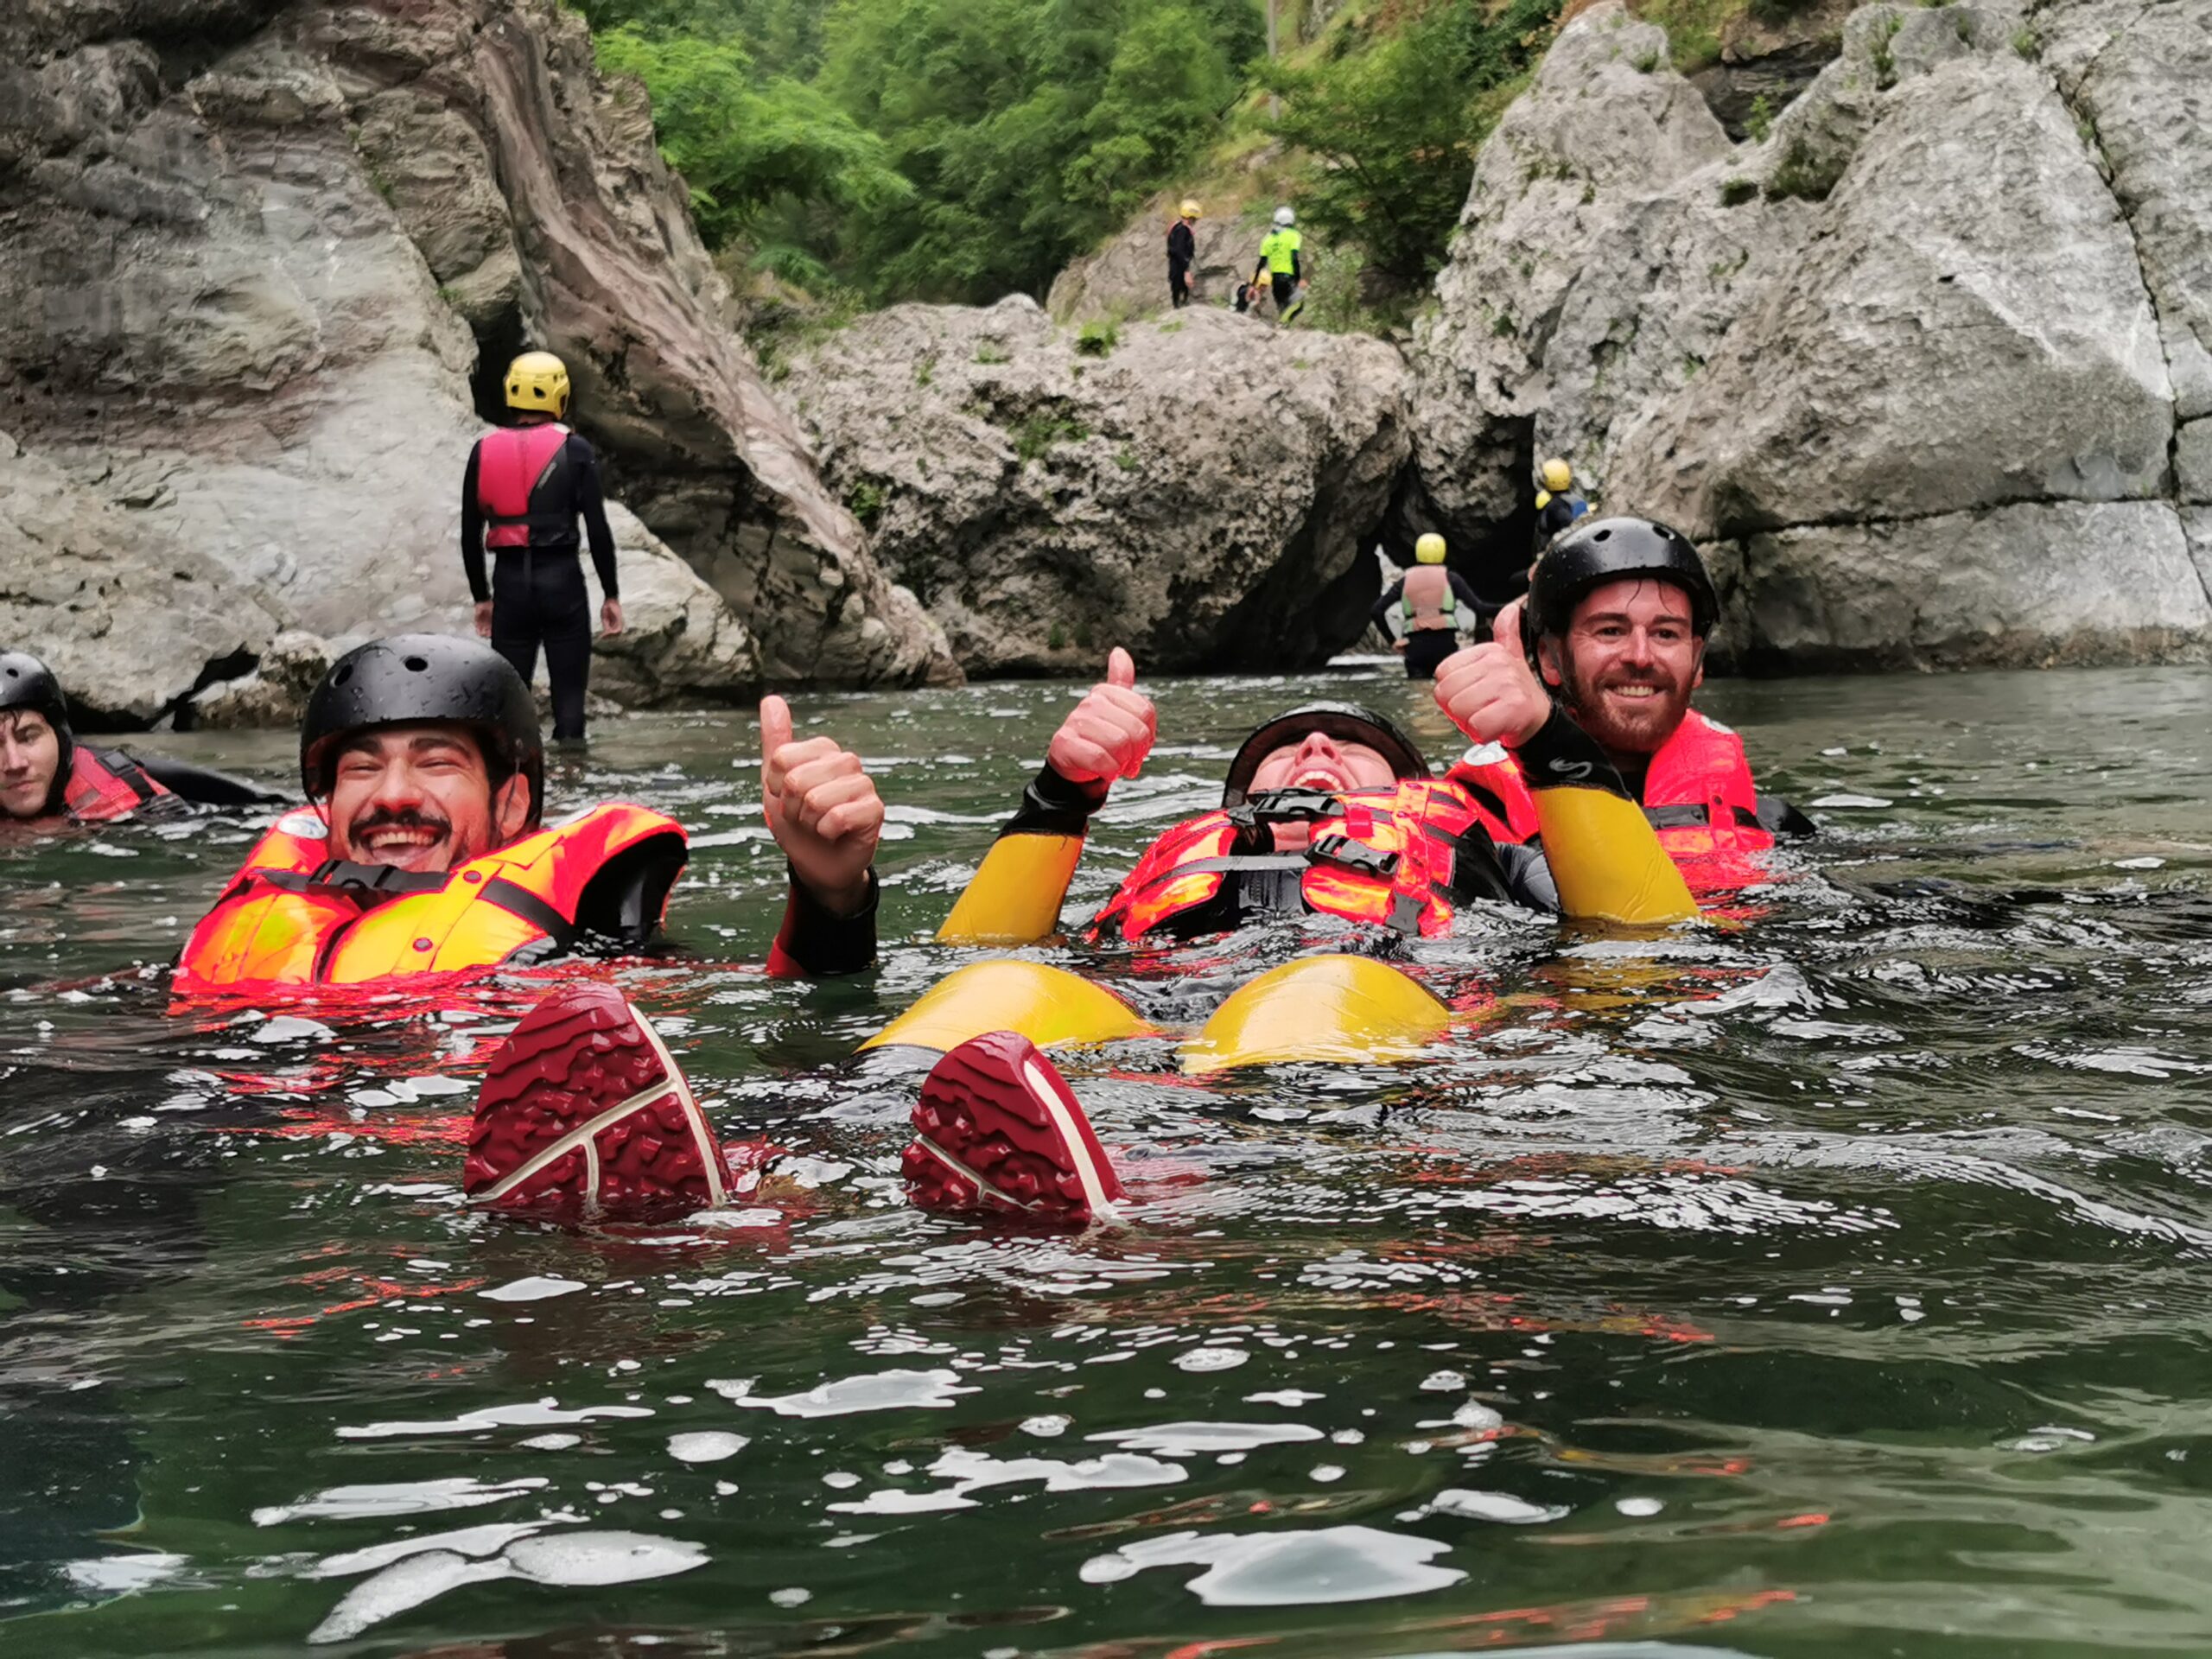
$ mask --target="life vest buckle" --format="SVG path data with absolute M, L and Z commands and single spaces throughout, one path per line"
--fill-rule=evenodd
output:
M 1395 851 L 1384 851 L 1344 836 L 1325 836 L 1314 842 L 1307 853 L 1309 862 L 1326 864 L 1387 880 L 1395 877 L 1401 862 L 1401 855 Z
M 1337 797 L 1329 791 L 1305 787 L 1287 787 L 1256 794 L 1228 813 L 1230 821 L 1242 830 L 1255 828 L 1261 824 L 1316 822 L 1338 816 L 1342 807 Z

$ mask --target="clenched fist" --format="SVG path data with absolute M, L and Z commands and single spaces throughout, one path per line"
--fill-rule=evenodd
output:
M 800 882 L 835 915 L 855 914 L 867 901 L 868 876 L 885 818 L 883 804 L 858 755 L 827 736 L 794 741 L 791 715 L 785 698 L 769 695 L 760 704 L 763 808 L 768 825 Z
M 1535 734 L 1552 715 L 1552 700 L 1530 668 L 1523 651 L 1520 630 L 1524 602 L 1517 599 L 1497 613 L 1491 641 L 1455 652 L 1437 668 L 1433 688 L 1436 702 L 1458 728 L 1476 743 L 1497 741 L 1514 748 Z
M 1048 747 L 1047 763 L 1064 778 L 1078 784 L 1109 784 L 1116 778 L 1137 777 L 1156 737 L 1156 714 L 1150 700 L 1135 690 L 1135 675 L 1133 659 L 1126 650 L 1116 646 L 1110 653 L 1106 680 L 1095 685 L 1062 723 Z

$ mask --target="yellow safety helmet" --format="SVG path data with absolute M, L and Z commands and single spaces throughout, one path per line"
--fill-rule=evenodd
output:
M 550 413 L 557 418 L 565 414 L 571 391 L 570 378 L 563 362 L 556 356 L 548 352 L 532 351 L 517 357 L 510 365 L 505 379 L 505 402 L 509 407 L 521 410 Z
M 1179 209 L 1180 217 L 1186 219 L 1195 219 L 1201 216 L 1200 204 L 1197 200 L 1186 198 L 1182 200 Z
M 1429 532 L 1420 535 L 1415 544 L 1414 556 L 1417 563 L 1425 565 L 1440 564 L 1446 562 L 1447 550 L 1445 539 L 1440 533 Z
M 1555 493 L 1567 490 L 1572 486 L 1573 477 L 1570 467 L 1563 459 L 1554 458 L 1544 461 L 1541 471 L 1541 480 L 1546 488 Z

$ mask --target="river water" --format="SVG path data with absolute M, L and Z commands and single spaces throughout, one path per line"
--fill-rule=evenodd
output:
M 589 760 L 556 766 L 556 809 L 620 793 L 678 815 L 696 832 L 674 930 L 702 959 L 626 973 L 729 1135 L 768 1135 L 797 1154 L 785 1199 L 652 1233 L 581 1235 L 470 1214 L 458 1200 L 459 1145 L 481 1054 L 535 988 L 346 1008 L 168 1009 L 162 964 L 251 842 L 244 821 L 129 828 L 0 852 L 0 1652 L 509 1655 L 1403 1656 L 1543 1646 L 1554 1653 L 2024 1656 L 2212 1652 L 2212 678 L 2171 671 L 1715 684 L 1704 706 L 1745 732 L 1764 778 L 1827 828 L 1733 918 L 1654 943 L 1486 915 L 1414 963 L 1488 1012 L 1421 1065 L 1272 1069 L 1194 1088 L 1160 1041 L 1066 1057 L 1066 1071 L 1145 1199 L 1127 1230 L 1063 1237 L 1000 1234 L 905 1209 L 895 1177 L 913 1069 L 849 1058 L 858 1039 L 963 957 L 928 941 L 1074 691 L 1044 683 L 804 700 L 800 714 L 861 746 L 891 803 L 881 968 L 852 982 L 782 985 L 756 972 L 779 915 L 782 868 L 757 820 L 755 728 L 734 711 L 604 721 Z M 1162 748 L 1096 827 L 1070 910 L 1096 900 L 1156 830 L 1203 806 L 1244 727 L 1302 696 L 1353 695 L 1407 715 L 1441 755 L 1446 728 L 1388 664 L 1307 678 L 1162 682 Z M 1255 962 L 1313 941 L 1268 937 L 1145 958 L 1046 949 L 1133 986 L 1165 1017 L 1195 1019 Z M 207 734 L 162 747 L 282 779 L 288 739 Z

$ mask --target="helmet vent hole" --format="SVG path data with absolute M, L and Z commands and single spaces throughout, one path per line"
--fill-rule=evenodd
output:
M 342 686 L 348 683 L 353 676 L 353 667 L 351 664 L 340 666 L 335 671 L 333 677 L 333 685 Z
M 1592 539 L 1598 541 L 1603 541 L 1610 538 L 1611 532 L 1610 529 L 1601 529 L 1594 532 Z
M 426 659 L 419 656 L 410 655 L 404 659 L 404 666 L 411 672 L 425 672 L 429 665 Z

